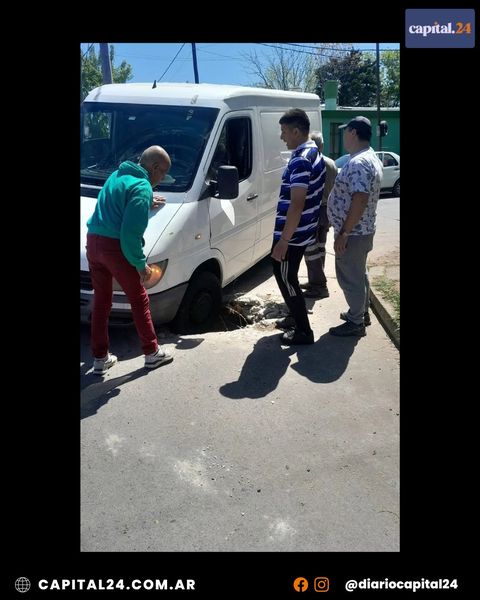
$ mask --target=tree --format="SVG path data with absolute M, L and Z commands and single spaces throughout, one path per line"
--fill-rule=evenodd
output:
M 96 54 L 93 43 L 81 60 L 81 94 L 82 100 L 86 97 L 90 90 L 102 85 L 102 77 L 100 56 Z M 110 59 L 112 66 L 112 78 L 114 83 L 125 83 L 133 78 L 132 70 L 132 66 L 124 60 L 118 67 L 114 67 L 114 59 L 115 53 L 113 45 L 110 45 Z
M 344 48 L 347 44 L 329 44 L 315 47 L 305 46 L 293 49 L 276 46 L 271 54 L 259 56 L 256 51 L 242 54 L 243 60 L 248 64 L 246 71 L 258 79 L 251 86 L 287 90 L 294 88 L 300 88 L 306 92 L 314 92 L 316 84 L 315 70 L 325 59 L 338 54 L 338 48 Z
M 392 106 L 396 107 L 400 105 L 400 53 L 395 51 L 386 51 L 381 53 L 381 66 L 380 70 L 381 86 L 381 106 Z
M 254 87 L 261 87 L 271 89 L 278 89 L 287 90 L 298 87 L 306 91 L 312 91 L 315 83 L 313 66 L 311 56 L 276 47 L 271 56 L 267 57 L 258 55 L 256 51 L 242 55 L 244 59 L 248 63 L 247 72 L 260 80 L 250 84 Z
M 320 97 L 323 103 L 325 101 L 324 92 L 324 83 L 328 80 L 336 80 L 340 81 L 338 102 L 339 106 L 370 106 L 375 103 L 376 95 L 376 71 L 375 60 L 368 56 L 362 56 L 361 52 L 357 50 L 352 50 L 345 56 L 331 58 L 328 62 L 321 66 L 316 71 L 317 83 L 315 91 Z

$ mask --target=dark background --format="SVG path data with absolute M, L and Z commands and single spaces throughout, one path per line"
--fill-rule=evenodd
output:
M 3 426 L 12 436 L 4 450 L 10 476 L 2 488 L 9 501 L 3 516 L 11 531 L 5 545 L 8 563 L 6 586 L 12 592 L 16 577 L 29 577 L 34 594 L 38 579 L 139 578 L 196 579 L 196 592 L 209 597 L 291 596 L 293 579 L 302 576 L 310 580 L 309 594 L 316 576 L 330 577 L 330 593 L 342 593 L 344 581 L 357 578 L 386 579 L 457 578 L 461 589 L 465 584 L 466 547 L 476 512 L 470 510 L 474 471 L 463 468 L 468 458 L 466 425 L 471 422 L 478 392 L 468 384 L 474 371 L 468 348 L 477 345 L 476 297 L 472 242 L 478 235 L 473 211 L 478 195 L 475 158 L 468 142 L 478 139 L 478 111 L 472 86 L 479 73 L 474 66 L 475 49 L 405 49 L 404 8 L 390 3 L 387 8 L 317 4 L 268 7 L 268 14 L 260 15 L 261 5 L 202 5 L 202 11 L 156 5 L 131 6 L 101 18 L 97 8 L 82 6 L 75 15 L 64 26 L 52 28 L 50 15 L 41 14 L 42 26 L 30 15 L 34 31 L 22 38 L 28 51 L 28 73 L 12 52 L 5 51 L 16 83 L 3 88 L 11 111 L 5 112 L 16 148 L 4 163 L 4 224 L 4 256 L 7 267 L 4 284 L 4 403 L 11 409 Z M 291 42 L 399 42 L 401 46 L 401 145 L 403 180 L 401 248 L 402 290 L 401 437 L 401 552 L 391 553 L 80 553 L 80 465 L 78 264 L 79 188 L 79 42 L 90 40 L 116 42 L 234 41 Z M 473 262 L 467 278 L 460 271 L 465 263 Z

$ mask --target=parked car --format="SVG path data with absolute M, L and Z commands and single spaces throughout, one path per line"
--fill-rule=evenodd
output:
M 381 186 L 381 192 L 391 192 L 395 196 L 400 196 L 400 157 L 398 154 L 388 151 L 377 151 L 376 153 L 383 165 L 383 176 Z M 349 153 L 336 158 L 335 163 L 339 172 L 340 172 L 342 167 L 347 163 L 350 157 Z

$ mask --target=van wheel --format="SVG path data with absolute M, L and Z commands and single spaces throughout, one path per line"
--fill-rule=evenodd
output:
M 217 276 L 207 270 L 194 275 L 189 284 L 181 304 L 172 323 L 172 329 L 178 333 L 199 333 L 206 330 L 218 314 L 221 306 L 222 294 L 220 282 Z
M 398 179 L 393 187 L 392 192 L 393 195 L 397 197 L 400 197 L 400 179 Z

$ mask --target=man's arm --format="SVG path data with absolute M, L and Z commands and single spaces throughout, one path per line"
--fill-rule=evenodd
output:
M 146 185 L 140 185 L 133 189 L 125 207 L 120 234 L 121 249 L 128 262 L 140 272 L 144 272 L 146 265 L 146 258 L 143 252 L 143 236 L 148 224 L 148 217 L 151 204 L 151 192 Z
M 284 259 L 288 248 L 288 242 L 293 235 L 300 221 L 306 198 L 308 188 L 297 186 L 291 187 L 291 200 L 286 217 L 286 222 L 279 241 L 278 241 L 273 250 L 271 255 L 275 260 L 280 261 Z

